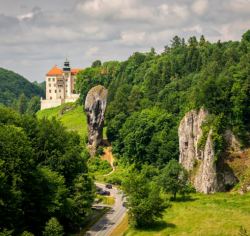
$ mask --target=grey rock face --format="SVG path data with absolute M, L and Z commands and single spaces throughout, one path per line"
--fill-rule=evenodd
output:
M 95 155 L 97 147 L 99 146 L 102 141 L 102 134 L 104 122 L 104 115 L 106 107 L 107 99 L 107 92 L 108 92 L 106 88 L 100 85 L 93 87 L 88 93 L 86 97 L 85 104 L 85 110 L 87 115 L 88 131 L 88 144 L 89 150 L 91 155 Z
M 197 192 L 212 193 L 220 191 L 225 191 L 229 186 L 233 186 L 237 181 L 237 180 L 232 171 L 224 161 L 222 157 L 220 160 L 215 161 L 215 156 L 214 147 L 212 139 L 212 129 L 209 133 L 206 142 L 205 146 L 202 150 L 198 148 L 198 143 L 202 135 L 202 124 L 205 120 L 208 114 L 208 112 L 201 108 L 198 112 L 194 110 L 187 113 L 181 121 L 178 131 L 179 139 L 179 146 L 180 154 L 179 161 L 190 173 L 192 177 L 191 180 Z M 228 132 L 227 135 L 230 140 L 234 139 L 234 137 L 229 137 L 230 135 Z

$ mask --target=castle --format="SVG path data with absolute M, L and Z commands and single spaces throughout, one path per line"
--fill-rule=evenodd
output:
M 41 110 L 58 106 L 64 103 L 69 102 L 74 102 L 79 98 L 79 94 L 76 94 L 75 88 L 76 76 L 80 69 L 72 69 L 70 68 L 70 64 L 68 60 L 64 61 L 64 65 L 63 69 L 59 68 L 60 67 L 54 66 L 46 75 L 46 99 L 41 99 Z

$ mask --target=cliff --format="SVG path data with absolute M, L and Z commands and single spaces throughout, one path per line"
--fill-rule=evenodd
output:
M 225 191 L 236 183 L 237 183 L 237 180 L 229 166 L 227 164 L 224 158 L 222 157 L 216 160 L 214 146 L 212 138 L 213 131 L 210 130 L 204 147 L 199 149 L 198 145 L 199 141 L 202 136 L 202 125 L 208 116 L 208 112 L 201 108 L 199 111 L 194 110 L 187 113 L 181 121 L 179 127 L 178 131 L 179 139 L 179 149 L 180 153 L 179 162 L 190 172 L 192 184 L 195 186 L 196 191 L 206 193 L 212 193 L 220 191 Z M 227 137 L 230 141 L 234 140 L 233 134 L 228 132 Z
M 85 110 L 87 115 L 88 133 L 88 144 L 89 150 L 91 155 L 95 155 L 97 147 L 99 146 L 102 141 L 102 137 L 104 121 L 104 115 L 106 107 L 107 99 L 107 90 L 106 88 L 100 85 L 93 87 L 88 93 L 86 97 L 85 104 Z

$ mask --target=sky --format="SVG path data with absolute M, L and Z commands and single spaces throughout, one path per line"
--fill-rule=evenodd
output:
M 250 0 L 39 0 L 0 0 L 0 67 L 12 70 L 22 75 L 31 81 L 43 81 L 46 73 L 54 65 L 62 66 L 66 56 L 69 60 L 72 67 L 83 68 L 90 66 L 93 61 L 98 59 L 102 61 L 115 60 L 126 60 L 134 51 L 149 51 L 152 46 L 159 52 L 163 50 L 165 45 L 169 45 L 175 35 L 188 39 L 192 35 L 199 37 L 203 34 L 210 41 L 215 42 L 219 39 L 223 41 L 234 40 L 240 40 L 242 34 L 250 28 Z

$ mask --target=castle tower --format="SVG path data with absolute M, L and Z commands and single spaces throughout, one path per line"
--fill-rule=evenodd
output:
M 65 89 L 66 96 L 69 97 L 71 96 L 72 87 L 72 83 L 71 72 L 70 64 L 67 58 L 66 59 L 64 63 L 63 71 L 64 75 L 66 88 Z

